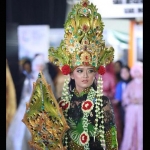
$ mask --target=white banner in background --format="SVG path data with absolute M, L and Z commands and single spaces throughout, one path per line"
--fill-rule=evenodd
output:
M 90 2 L 91 2 L 98 8 L 98 12 L 101 14 L 102 18 L 143 18 L 143 4 L 142 0 L 136 0 L 132 1 L 126 0 L 90 0 Z M 119 1 L 118 2 L 118 3 L 115 2 Z
M 18 33 L 19 51 L 19 60 L 26 57 L 32 59 L 36 53 L 42 53 L 44 56 L 46 63 L 48 60 L 48 51 L 50 44 L 50 36 L 49 31 L 50 33 L 50 27 L 47 25 L 20 25 L 18 28 Z
M 143 0 L 88 0 L 95 5 L 98 10 L 99 13 L 101 14 L 102 18 L 143 18 Z M 80 2 L 80 0 L 67 0 L 67 5 L 68 3 L 67 10 L 67 15 L 70 12 L 73 5 Z

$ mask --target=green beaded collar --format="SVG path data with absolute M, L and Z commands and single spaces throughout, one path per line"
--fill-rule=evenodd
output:
M 89 88 L 85 88 L 82 92 L 79 93 L 76 89 L 77 88 L 73 89 L 74 94 L 78 97 L 84 96 L 83 95 L 88 93 L 89 92 L 91 87 L 87 87 Z

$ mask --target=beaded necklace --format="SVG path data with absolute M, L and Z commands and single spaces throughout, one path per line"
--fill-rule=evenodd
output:
M 72 91 L 77 97 L 81 97 L 85 94 L 86 94 L 90 91 L 90 87 L 86 88 L 82 91 L 79 93 L 76 89 L 75 87 Z
M 96 116 L 94 130 L 93 136 L 95 142 L 95 138 L 97 134 L 100 134 L 100 138 L 101 144 L 104 149 L 105 150 L 106 144 L 105 145 L 104 132 L 104 112 L 102 109 L 103 103 L 102 103 L 103 89 L 102 84 L 103 84 L 101 76 L 99 76 L 98 81 L 97 91 L 94 90 L 93 87 L 85 89 L 82 93 L 83 94 L 86 92 L 88 92 L 87 99 L 83 102 L 82 103 L 81 108 L 83 112 L 83 119 L 82 123 L 83 127 L 83 131 L 80 136 L 80 144 L 85 147 L 84 148 L 85 150 L 89 150 L 89 142 L 88 125 L 88 117 L 91 111 L 94 107 L 94 103 L 95 105 L 95 110 Z M 70 107 L 70 101 L 73 95 L 71 94 L 67 94 L 69 93 L 69 89 L 68 84 L 70 79 L 68 78 L 69 79 L 65 79 L 61 100 L 59 103 L 60 107 L 62 107 L 65 118 L 67 119 L 68 114 L 68 110 Z M 66 133 L 65 138 L 65 142 L 66 148 L 68 143 L 68 138 Z M 76 95 L 80 95 L 79 94 L 74 88 L 73 92 L 74 91 Z M 98 120 L 101 119 L 101 123 L 98 128 Z M 94 98 L 96 98 L 95 104 L 94 102 Z M 86 91 L 87 90 L 89 91 Z

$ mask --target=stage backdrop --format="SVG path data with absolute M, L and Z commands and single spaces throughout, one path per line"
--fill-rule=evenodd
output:
M 19 51 L 19 60 L 26 58 L 30 58 L 32 60 L 36 53 L 42 53 L 44 56 L 46 63 L 48 60 L 48 51 L 50 43 L 50 29 L 49 25 L 20 25 L 18 28 L 18 33 Z

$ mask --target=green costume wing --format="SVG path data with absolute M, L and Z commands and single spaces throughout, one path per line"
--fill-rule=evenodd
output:
M 25 112 L 23 120 L 22 120 L 29 130 L 31 134 L 32 138 L 29 142 L 30 146 L 34 149 L 39 150 L 49 150 L 66 149 L 63 147 L 62 140 L 65 133 L 69 128 L 65 119 L 63 115 L 62 109 L 59 106 L 53 94 L 51 87 L 47 83 L 42 73 L 40 71 L 38 78 L 34 84 L 33 85 L 33 90 L 29 103 L 26 104 L 26 112 Z

